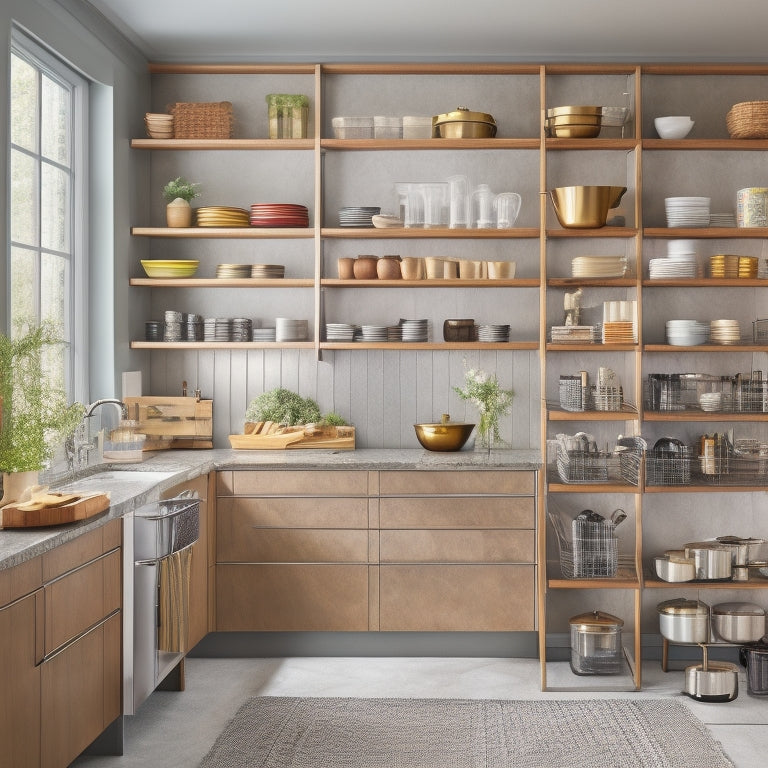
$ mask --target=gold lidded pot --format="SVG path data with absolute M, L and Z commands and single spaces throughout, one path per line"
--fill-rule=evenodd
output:
M 496 136 L 497 130 L 497 125 L 492 115 L 487 113 L 471 111 L 466 107 L 460 106 L 454 111 L 437 115 L 432 118 L 432 138 L 492 138 Z

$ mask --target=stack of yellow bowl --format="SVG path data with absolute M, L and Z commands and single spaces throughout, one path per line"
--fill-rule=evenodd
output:
M 602 106 L 563 106 L 548 109 L 545 124 L 545 130 L 549 136 L 557 138 L 594 138 L 599 135 L 602 123 Z
M 153 278 L 183 278 L 192 277 L 197 271 L 199 264 L 199 260 L 142 260 L 141 263 L 144 270 L 148 277 Z

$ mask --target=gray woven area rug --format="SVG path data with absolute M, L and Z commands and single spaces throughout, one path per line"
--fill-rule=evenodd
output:
M 396 699 L 257 697 L 248 700 L 221 734 L 199 768 L 503 768 L 595 768 L 729 768 L 733 766 L 711 734 L 683 703 L 675 700 L 532 700 Z

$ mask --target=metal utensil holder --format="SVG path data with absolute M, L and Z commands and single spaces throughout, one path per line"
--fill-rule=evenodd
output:
M 564 516 L 550 511 L 549 516 L 558 540 L 561 570 L 564 577 L 569 579 L 582 578 L 610 578 L 615 576 L 618 570 L 618 539 L 615 533 L 615 524 L 609 520 L 594 522 L 578 518 L 571 520 L 568 531 Z

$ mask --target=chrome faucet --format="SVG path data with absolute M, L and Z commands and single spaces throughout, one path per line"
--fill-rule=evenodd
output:
M 69 471 L 74 472 L 87 468 L 89 462 L 88 458 L 90 453 L 97 448 L 97 439 L 90 439 L 89 420 L 93 415 L 95 410 L 101 406 L 111 404 L 119 407 L 121 414 L 121 419 L 127 419 L 128 413 L 127 407 L 121 400 L 114 398 L 107 398 L 97 400 L 87 406 L 82 419 L 74 433 L 67 438 L 65 448 Z

